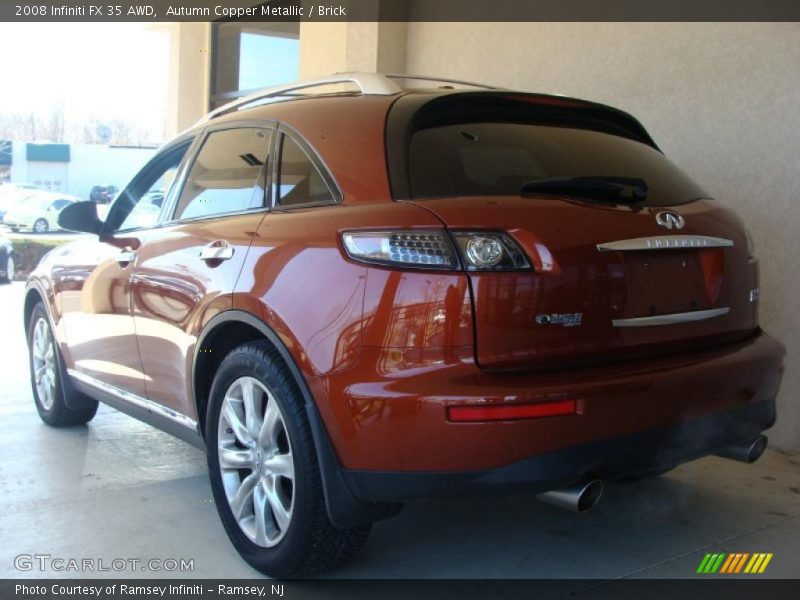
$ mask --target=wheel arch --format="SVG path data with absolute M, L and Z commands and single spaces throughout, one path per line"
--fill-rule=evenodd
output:
M 25 292 L 25 296 L 23 308 L 23 328 L 27 331 L 35 305 L 41 302 L 48 317 L 53 334 L 58 341 L 57 331 L 54 321 L 52 308 L 50 304 L 52 296 L 47 293 L 36 280 L 29 280 Z
M 55 324 L 48 295 L 34 282 L 30 281 L 27 286 L 23 307 L 23 326 L 27 344 L 29 326 L 32 315 L 37 304 L 41 303 L 50 325 L 56 348 L 57 359 L 59 366 L 58 375 L 65 397 L 65 401 L 68 407 L 74 410 L 86 409 L 93 400 L 82 394 L 78 394 L 74 389 L 71 378 L 66 373 L 66 367 L 61 346 L 62 342 L 58 337 L 58 331 Z
M 31 317 L 35 306 L 40 302 L 46 306 L 45 300 L 43 295 L 35 286 L 31 286 L 26 291 L 23 312 L 23 326 L 27 332 Z
M 402 506 L 397 504 L 372 504 L 358 499 L 346 482 L 329 436 L 306 380 L 288 349 L 276 332 L 256 316 L 247 312 L 233 309 L 218 314 L 207 323 L 198 339 L 192 365 L 192 399 L 196 412 L 200 431 L 205 437 L 205 415 L 209 393 L 216 369 L 227 354 L 236 347 L 251 341 L 265 340 L 277 350 L 285 366 L 293 376 L 303 397 L 305 410 L 311 430 L 321 475 L 327 511 L 330 519 L 338 527 L 351 527 L 392 516 L 398 512 Z

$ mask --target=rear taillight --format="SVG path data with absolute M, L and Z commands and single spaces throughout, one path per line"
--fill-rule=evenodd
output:
M 531 269 L 531 263 L 517 243 L 507 234 L 500 232 L 468 231 L 457 231 L 450 234 L 443 230 L 406 230 L 402 231 L 368 231 L 346 232 L 342 234 L 343 245 L 348 255 L 355 260 L 383 265 L 436 269 L 456 269 L 461 266 L 468 271 L 502 271 Z
M 530 263 L 518 244 L 506 233 L 459 231 L 452 234 L 459 249 L 464 267 L 469 271 L 501 271 L 530 269 Z
M 382 232 L 350 232 L 342 234 L 344 246 L 350 258 L 366 262 L 398 266 L 407 266 L 442 269 L 452 269 L 457 267 L 457 262 L 452 244 L 444 231 L 386 231 Z

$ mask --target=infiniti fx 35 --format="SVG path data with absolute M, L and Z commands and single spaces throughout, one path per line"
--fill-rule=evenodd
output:
M 205 449 L 214 499 L 230 541 L 249 564 L 272 576 L 300 577 L 340 565 L 362 548 L 373 521 L 394 515 L 408 500 L 448 495 L 525 492 L 580 511 L 592 507 L 606 481 L 649 476 L 713 453 L 752 463 L 764 448 L 782 375 L 784 347 L 758 327 L 758 265 L 744 225 L 737 215 L 667 159 L 637 119 L 616 109 L 583 100 L 470 85 L 351 74 L 261 92 L 223 107 L 165 145 L 117 197 L 102 222 L 93 202 L 76 203 L 60 213 L 61 227 L 93 233 L 49 252 L 28 279 L 24 312 L 34 399 L 41 418 L 52 427 L 87 423 L 102 401 Z

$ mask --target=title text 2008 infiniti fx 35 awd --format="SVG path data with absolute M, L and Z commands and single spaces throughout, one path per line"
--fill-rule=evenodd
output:
M 762 432 L 773 424 L 785 348 L 759 328 L 757 262 L 741 219 L 665 158 L 640 122 L 622 111 L 583 100 L 466 85 L 400 80 L 373 74 L 351 74 L 262 92 L 224 107 L 162 148 L 117 198 L 103 223 L 88 201 L 63 210 L 61 226 L 97 234 L 59 247 L 46 256 L 28 281 L 25 311 L 34 398 L 41 418 L 53 427 L 88 422 L 102 401 L 207 449 L 212 489 L 222 522 L 234 546 L 253 567 L 278 577 L 302 576 L 341 564 L 361 549 L 373 521 L 395 514 L 408 499 L 490 491 L 527 491 L 582 511 L 596 503 L 604 481 L 654 474 L 713 452 L 752 463 L 767 443 Z

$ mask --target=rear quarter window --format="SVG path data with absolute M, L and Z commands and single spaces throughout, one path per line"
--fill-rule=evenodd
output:
M 277 191 L 278 204 L 283 207 L 334 204 L 336 200 L 319 169 L 315 166 L 311 159 L 301 147 L 288 136 L 283 134 L 281 143 L 280 164 L 278 172 Z

